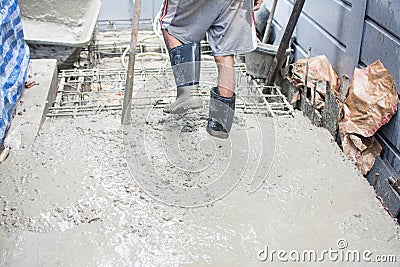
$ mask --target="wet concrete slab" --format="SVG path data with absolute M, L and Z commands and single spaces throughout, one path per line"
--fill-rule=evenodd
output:
M 0 167 L 0 266 L 198 266 L 254 266 L 277 265 L 281 262 L 275 254 L 264 261 L 267 252 L 315 250 L 319 259 L 324 250 L 372 252 L 371 257 L 382 255 L 395 255 L 399 261 L 400 241 L 399 227 L 377 200 L 374 191 L 364 177 L 360 176 L 352 163 L 343 155 L 327 130 L 316 128 L 299 113 L 293 118 L 271 118 L 246 112 L 242 109 L 237 109 L 231 140 L 221 141 L 209 137 L 205 130 L 207 107 L 181 116 L 163 114 L 161 108 L 135 105 L 129 127 L 121 127 L 119 112 L 93 112 L 78 118 L 47 118 L 37 137 L 19 149 L 13 149 L 11 155 Z M 166 87 L 173 88 L 173 80 L 170 75 L 166 86 L 157 76 L 155 80 L 148 79 L 140 92 L 145 96 L 156 93 L 162 96 Z M 355 265 L 352 261 L 340 260 L 332 261 L 326 255 L 322 265 Z M 201 86 L 215 78 L 215 69 L 209 68 L 203 77 Z M 300 265 L 309 266 L 311 261 L 301 261 Z M 365 261 L 361 260 L 358 265 L 365 266 Z M 36 106 L 30 100 L 27 105 Z
M 120 124 L 120 114 L 105 114 L 73 119 L 48 120 L 32 145 L 12 152 L 11 156 L 0 167 L 0 263 L 5 266 L 182 266 L 201 266 L 208 264 L 215 266 L 255 266 L 276 265 L 281 262 L 276 258 L 262 262 L 259 258 L 261 250 L 314 250 L 319 254 L 330 248 L 338 250 L 338 240 L 347 249 L 363 251 L 370 250 L 374 255 L 396 255 L 399 261 L 400 241 L 399 227 L 378 202 L 372 188 L 340 151 L 326 130 L 312 126 L 307 119 L 297 114 L 294 119 L 282 118 L 274 120 L 264 117 L 259 118 L 259 127 L 271 130 L 276 139 L 273 145 L 267 145 L 274 156 L 271 170 L 259 190 L 249 193 L 255 167 L 251 163 L 247 166 L 241 179 L 231 192 L 219 200 L 202 207 L 184 208 L 170 206 L 156 200 L 157 196 L 145 193 L 135 179 L 135 171 L 127 160 L 126 153 L 144 153 L 150 156 L 146 166 L 161 169 L 157 162 L 163 162 L 150 151 L 133 151 L 126 147 L 126 130 Z M 182 178 L 177 170 L 173 169 L 163 174 L 164 180 L 186 187 L 203 186 L 219 172 L 211 168 L 211 176 L 190 176 Z M 234 131 L 246 133 L 251 137 L 256 129 L 254 117 L 238 112 Z M 152 134 L 163 133 L 168 117 L 158 120 L 148 120 Z M 183 131 L 183 135 L 194 133 L 203 138 L 205 121 L 200 115 L 191 131 Z M 201 150 L 196 142 L 184 150 L 193 156 Z M 354 265 L 347 262 L 332 262 L 326 258 L 325 265 Z M 215 164 L 223 166 L 225 158 L 215 158 Z M 249 145 L 250 158 L 255 149 Z M 299 265 L 309 266 L 308 261 Z M 217 145 L 219 141 L 209 140 Z M 268 173 L 268 167 L 263 172 Z

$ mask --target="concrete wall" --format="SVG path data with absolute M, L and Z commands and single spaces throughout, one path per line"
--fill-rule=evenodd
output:
M 305 57 L 307 49 L 311 45 L 313 55 L 325 54 L 331 62 L 336 71 L 340 74 L 346 73 L 352 75 L 354 67 L 363 67 L 370 64 L 379 59 L 395 78 L 398 92 L 400 93 L 400 19 L 400 1 L 395 0 L 307 0 L 295 32 L 296 59 Z M 400 115 L 398 114 L 380 132 L 380 137 L 386 141 L 383 157 L 399 175 L 400 171 Z M 293 7 L 294 0 L 279 0 L 275 22 L 277 37 L 275 44 L 279 44 L 285 27 Z M 266 1 L 266 5 L 270 9 L 273 1 Z

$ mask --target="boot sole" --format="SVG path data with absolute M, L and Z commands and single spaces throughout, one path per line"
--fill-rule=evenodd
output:
M 198 102 L 196 99 L 196 103 L 194 100 L 192 103 L 183 103 L 176 108 L 170 111 L 165 109 L 163 111 L 164 113 L 173 114 L 182 114 L 190 110 L 193 110 L 202 108 L 203 106 L 202 102 Z
M 207 127 L 206 129 L 207 133 L 214 137 L 221 139 L 227 139 L 229 136 L 229 134 L 222 131 L 215 131 Z

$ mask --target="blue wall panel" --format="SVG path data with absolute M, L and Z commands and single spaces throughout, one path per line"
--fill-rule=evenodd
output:
M 400 58 L 400 40 L 391 34 L 379 25 L 370 20 L 366 20 L 364 30 L 364 32 L 361 50 L 361 55 L 360 62 L 365 65 L 369 65 L 377 60 L 381 60 L 383 64 L 392 74 L 396 82 L 398 92 L 400 93 L 400 70 L 399 66 Z
M 383 64 L 392 74 L 395 80 L 398 93 L 400 94 L 400 20 L 398 19 L 400 14 L 400 1 L 384 0 L 369 0 L 367 8 L 367 14 L 364 28 L 360 59 L 360 63 L 364 65 L 370 64 L 379 59 Z M 400 153 L 400 116 L 399 113 L 390 121 L 390 123 L 382 128 L 380 132 L 390 142 L 394 149 L 388 151 L 385 156 L 390 157 L 390 161 L 396 166 L 400 166 L 400 162 L 392 154 Z M 393 151 L 395 149 L 398 151 Z
M 350 7 L 341 1 L 323 0 L 307 0 L 303 9 L 303 14 L 313 21 L 314 25 L 318 27 L 320 31 L 331 36 L 337 40 L 340 44 L 345 44 L 346 40 L 345 32 L 346 26 L 346 18 L 350 13 Z M 300 25 L 299 29 L 303 28 Z M 331 23 L 334 21 L 336 23 Z
M 338 40 L 328 33 L 311 19 L 305 15 L 299 19 L 296 31 L 296 43 L 302 47 L 305 52 L 308 47 L 312 47 L 312 55 L 321 55 L 323 54 L 327 56 L 335 70 L 339 70 L 345 51 L 345 47 L 337 41 Z
M 367 14 L 370 19 L 376 22 L 381 25 L 381 27 L 385 29 L 390 32 L 398 38 L 400 38 L 400 21 L 399 17 L 400 11 L 400 0 L 369 0 L 367 11 Z

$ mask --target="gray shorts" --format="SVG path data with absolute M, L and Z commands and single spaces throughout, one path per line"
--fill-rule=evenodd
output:
M 257 46 L 255 25 L 253 17 L 253 0 L 165 0 L 162 7 L 160 20 L 162 29 L 166 30 L 173 36 L 185 44 L 190 43 L 198 43 L 207 35 L 208 41 L 215 56 L 233 55 L 253 51 Z

